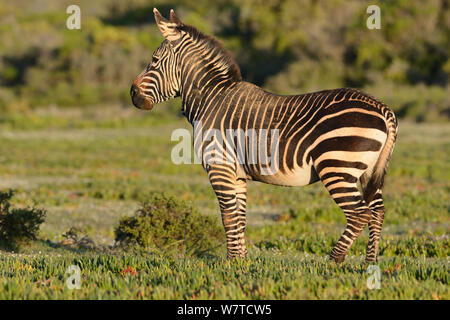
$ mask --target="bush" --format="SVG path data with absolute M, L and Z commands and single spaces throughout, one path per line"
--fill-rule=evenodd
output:
M 259 6 L 255 0 L 197 1 L 176 1 L 162 0 L 156 5 L 167 18 L 169 8 L 173 8 L 186 24 L 191 24 L 208 34 L 215 34 L 231 52 L 241 67 L 243 78 L 277 94 L 296 94 L 340 87 L 358 87 L 400 111 L 400 117 L 421 121 L 448 121 L 450 117 L 450 104 L 446 94 L 450 86 L 450 56 L 448 48 L 450 7 L 447 0 L 422 0 L 378 1 L 382 14 L 380 30 L 371 30 L 366 27 L 368 4 L 364 1 L 347 1 L 343 0 L 325 1 L 301 0 L 302 10 L 298 10 L 299 0 L 273 0 Z M 60 107 L 73 106 L 91 107 L 96 104 L 118 104 L 131 105 L 129 90 L 131 83 L 150 61 L 152 53 L 164 39 L 154 23 L 152 11 L 154 5 L 145 0 L 122 1 L 114 0 L 82 1 L 83 12 L 82 31 L 69 30 L 63 27 L 67 18 L 63 1 L 41 0 L 37 11 L 34 1 L 0 1 L 0 110 L 21 113 L 23 109 L 56 105 Z M 422 92 L 397 99 L 398 88 L 402 87 L 414 93 L 417 85 L 424 85 Z M 393 89 L 385 86 L 385 82 L 392 82 Z M 372 92 L 369 87 L 379 87 L 378 92 Z M 404 98 L 414 102 L 403 105 Z M 435 97 L 436 90 L 445 94 Z M 420 98 L 423 91 L 426 99 Z
M 13 195 L 13 191 L 10 190 L 6 192 L 0 192 L 0 244 L 7 249 L 18 249 L 20 245 L 25 244 L 32 240 L 36 240 L 40 225 L 43 223 L 46 215 L 46 211 L 42 209 L 32 208 L 11 208 L 9 201 Z
M 171 196 L 155 193 L 149 201 L 143 203 L 133 217 L 125 217 L 121 219 L 119 225 L 115 230 L 115 239 L 118 244 L 126 247 L 137 246 L 147 249 L 155 249 L 168 252 L 172 251 L 183 252 L 189 254 L 200 254 L 215 251 L 221 244 L 221 240 L 225 238 L 222 229 L 214 218 L 200 214 L 197 210 L 189 206 L 183 201 L 178 200 Z

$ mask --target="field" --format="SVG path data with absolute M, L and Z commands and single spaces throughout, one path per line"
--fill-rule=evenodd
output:
M 353 246 L 344 265 L 332 265 L 328 260 L 328 253 L 343 231 L 345 218 L 320 183 L 302 188 L 284 188 L 250 182 L 248 197 L 248 232 L 249 260 L 225 261 L 225 240 L 219 253 L 197 257 L 182 254 L 137 254 L 110 249 L 114 242 L 114 227 L 118 224 L 120 217 L 133 214 L 140 202 L 146 199 L 151 192 L 166 192 L 191 203 L 203 213 L 219 217 L 218 204 L 204 171 L 199 165 L 174 165 L 169 154 L 176 143 L 170 140 L 171 132 L 177 128 L 190 128 L 185 120 L 172 115 L 161 104 L 153 113 L 146 113 L 127 107 L 102 107 L 79 109 L 46 109 L 6 115 L 0 121 L 0 190 L 15 189 L 14 206 L 36 205 L 48 210 L 46 222 L 41 226 L 40 238 L 19 252 L 0 251 L 0 299 L 449 299 L 450 124 L 419 124 L 400 121 L 398 140 L 388 172 L 384 192 L 387 211 L 380 250 L 381 289 L 369 290 L 367 286 L 368 275 L 364 257 L 368 236 L 366 229 Z M 58 245 L 71 227 L 76 227 L 96 243 L 92 249 L 71 248 Z M 81 290 L 70 290 L 66 285 L 66 268 L 74 264 L 81 268 Z

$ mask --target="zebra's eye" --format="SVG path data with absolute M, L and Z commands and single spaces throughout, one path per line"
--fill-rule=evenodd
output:
M 152 58 L 152 63 L 157 63 L 159 60 L 159 58 L 154 56 Z

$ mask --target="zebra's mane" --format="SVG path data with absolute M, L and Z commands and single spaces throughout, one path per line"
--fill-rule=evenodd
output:
M 212 36 L 207 35 L 201 32 L 196 28 L 192 26 L 183 24 L 177 27 L 180 31 L 184 31 L 190 35 L 194 41 L 198 42 L 202 42 L 207 50 L 215 50 L 216 55 L 218 56 L 222 65 L 226 68 L 231 79 L 235 81 L 242 81 L 242 78 L 239 67 L 230 53 L 217 39 Z

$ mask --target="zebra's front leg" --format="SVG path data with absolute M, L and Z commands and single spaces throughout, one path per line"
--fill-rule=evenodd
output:
M 209 168 L 208 173 L 211 184 L 215 192 L 219 202 L 222 220 L 225 229 L 227 244 L 227 258 L 246 257 L 247 251 L 245 245 L 244 233 L 246 225 L 246 184 L 245 180 L 237 179 L 235 172 L 231 168 L 223 166 L 215 166 Z
M 246 189 L 247 184 L 245 179 L 238 179 L 237 182 L 236 189 L 237 211 L 239 223 L 238 230 L 240 234 L 240 244 L 239 257 L 246 257 L 247 253 L 245 242 L 246 215 L 246 195 L 247 187 Z

